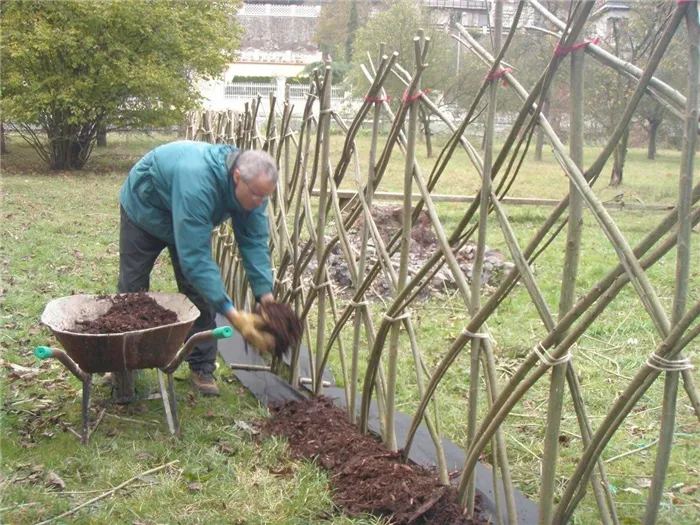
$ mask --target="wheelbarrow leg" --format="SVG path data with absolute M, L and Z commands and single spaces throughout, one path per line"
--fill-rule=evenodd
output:
M 172 414 L 177 435 L 181 437 L 181 432 L 176 400 L 175 394 L 174 383 L 173 375 L 171 373 L 167 374 L 168 382 L 168 391 Z
M 90 430 L 89 426 L 90 422 L 89 414 L 90 404 L 90 398 L 92 386 L 92 374 L 90 374 L 88 378 L 83 382 L 82 415 L 82 423 L 81 444 L 87 444 L 89 438 Z
M 161 396 L 163 403 L 167 422 L 169 430 L 172 435 L 176 435 L 178 430 L 176 427 L 175 420 L 173 417 L 171 400 L 165 382 L 165 377 L 162 371 L 159 368 L 157 371 L 159 381 Z

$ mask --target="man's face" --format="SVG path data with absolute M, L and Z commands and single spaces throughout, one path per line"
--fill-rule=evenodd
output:
M 233 172 L 236 198 L 245 210 L 250 211 L 262 204 L 263 200 L 271 194 L 275 189 L 275 184 L 272 183 L 265 174 L 261 174 L 249 181 L 245 180 L 241 175 L 239 169 L 235 168 Z

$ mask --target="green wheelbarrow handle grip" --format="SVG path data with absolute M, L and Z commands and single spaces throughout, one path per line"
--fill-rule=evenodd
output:
M 222 326 L 212 330 L 212 337 L 215 339 L 222 339 L 231 337 L 233 334 L 233 329 L 229 326 Z
M 51 348 L 44 346 L 40 346 L 36 348 L 35 347 L 34 354 L 38 359 L 45 359 L 53 357 L 53 351 Z
M 40 346 L 34 349 L 34 355 L 39 359 L 55 358 L 62 364 L 81 381 L 85 383 L 86 381 L 90 380 L 90 374 L 85 373 L 68 355 L 67 353 L 59 349 L 54 349 L 44 346 Z
M 204 340 L 230 338 L 233 334 L 233 329 L 229 326 L 224 326 L 208 331 L 199 332 L 191 337 L 177 353 L 170 363 L 161 369 L 164 373 L 170 374 L 174 372 L 182 362 L 184 360 L 189 356 L 197 342 Z

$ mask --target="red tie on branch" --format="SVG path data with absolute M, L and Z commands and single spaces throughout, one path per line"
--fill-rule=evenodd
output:
M 688 4 L 696 0 L 676 0 L 676 5 L 679 6 L 683 4 Z
M 590 44 L 596 45 L 600 42 L 600 38 L 598 36 L 592 40 L 587 40 L 573 45 L 568 47 L 566 46 L 560 46 L 558 43 L 554 50 L 554 54 L 558 56 L 565 56 L 574 51 L 579 49 L 584 48 Z
M 512 73 L 512 68 L 500 68 L 489 72 L 485 78 L 486 81 L 489 82 L 500 79 L 506 74 Z M 508 83 L 504 80 L 503 87 L 508 87 Z
M 390 102 L 391 100 L 390 96 L 388 95 L 385 97 L 370 97 L 369 95 L 365 95 L 364 100 L 370 103 L 375 103 Z
M 417 92 L 413 97 L 409 97 L 408 95 L 408 91 L 404 91 L 402 98 L 402 103 L 407 105 L 412 103 L 419 99 L 421 96 L 430 92 L 429 88 L 422 91 Z

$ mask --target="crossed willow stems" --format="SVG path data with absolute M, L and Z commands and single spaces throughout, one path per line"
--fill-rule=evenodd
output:
M 376 66 L 370 57 L 363 71 L 370 85 L 364 102 L 349 126 L 331 106 L 331 66 L 314 73 L 298 131 L 291 131 L 292 107 L 288 96 L 280 105 L 271 93 L 264 135 L 257 126 L 263 99 L 256 97 L 242 112 L 192 113 L 186 127 L 187 138 L 265 149 L 277 159 L 282 175 L 269 209 L 272 252 L 276 261 L 276 296 L 292 303 L 305 323 L 314 394 L 322 393 L 322 375 L 333 346 L 338 348 L 349 418 L 367 432 L 371 397 L 376 393 L 382 438 L 390 449 L 397 450 L 394 421 L 398 351 L 402 326 L 410 344 L 420 399 L 402 453 L 407 458 L 420 422 L 425 422 L 435 446 L 441 482 L 449 482 L 440 433 L 439 409 L 433 394 L 464 346 L 470 345 L 470 377 L 467 454 L 459 485 L 459 501 L 472 512 L 474 500 L 474 467 L 485 447 L 491 442 L 497 522 L 517 524 L 515 501 L 502 425 L 511 410 L 536 382 L 552 369 L 539 502 L 539 523 L 567 523 L 590 482 L 603 524 L 619 523 L 601 458 L 605 446 L 644 393 L 663 371 L 665 380 L 661 433 L 644 524 L 655 523 L 671 449 L 679 374 L 695 412 L 700 418 L 700 402 L 682 351 L 700 332 L 700 325 L 691 326 L 700 313 L 700 303 L 687 307 L 691 228 L 700 221 L 700 185 L 692 185 L 698 123 L 698 4 L 681 2 L 675 7 L 644 71 L 590 43 L 567 56 L 555 53 L 529 94 L 509 71 L 500 67 L 515 32 L 502 38 L 503 4 L 497 0 L 491 35 L 495 58 L 461 25 L 455 38 L 485 63 L 488 73 L 461 123 L 455 125 L 421 90 L 421 77 L 428 65 L 430 41 L 420 30 L 414 41 L 414 69 L 412 75 L 398 64 L 398 54 L 386 55 L 382 44 Z M 651 96 L 684 122 L 685 132 L 679 182 L 679 203 L 632 249 L 592 189 L 644 94 Z M 649 362 L 641 368 L 595 431 L 591 426 L 570 351 L 576 342 L 627 284 L 631 283 L 662 339 Z M 536 128 L 544 131 L 571 189 L 522 250 L 500 204 L 519 174 Z M 444 264 L 449 268 L 471 319 L 433 371 L 428 369 L 418 346 L 409 307 Z M 638 83 L 608 142 L 588 169 L 583 170 L 583 64 L 586 54 Z M 504 386 L 498 384 L 491 336 L 486 321 L 521 280 L 548 332 Z M 464 150 L 482 181 L 480 192 L 449 235 L 440 221 L 430 195 L 458 146 Z M 477 278 L 470 285 L 454 254 L 476 234 L 476 255 L 472 275 L 480 275 L 485 249 L 487 219 L 492 212 L 500 227 L 515 266 L 483 305 Z M 620 263 L 577 301 L 575 288 L 584 205 L 598 223 L 617 253 Z M 402 228 L 386 243 L 382 239 L 371 214 L 373 198 L 397 146 L 405 160 Z M 571 395 L 585 449 L 556 507 L 554 503 L 559 429 L 565 384 Z M 529 266 L 566 227 L 568 235 L 557 319 L 551 312 Z M 540 110 L 543 98 L 563 61 L 570 60 L 571 85 L 570 136 L 568 152 Z M 415 157 L 419 105 L 442 120 L 453 133 L 426 179 Z M 685 20 L 688 30 L 689 81 L 687 98 L 653 75 L 678 27 Z M 252 299 L 229 224 L 221 226 L 212 246 L 232 296 L 244 308 Z M 558 29 L 559 47 L 568 48 L 580 41 L 594 2 L 586 0 L 576 3 L 564 23 L 535 0 L 528 3 Z M 411 228 L 424 208 L 438 239 L 438 249 L 413 276 L 407 275 Z M 672 314 L 669 320 L 645 271 L 676 247 L 677 275 Z M 494 151 L 494 128 L 500 77 L 524 102 L 500 150 Z M 355 295 L 340 309 L 325 262 L 337 246 L 345 259 Z M 382 272 L 393 294 L 377 326 L 366 294 Z M 483 158 L 465 137 L 466 128 L 485 110 L 486 116 Z M 382 88 L 391 74 L 407 85 L 404 97 L 395 115 Z M 369 158 L 360 160 L 354 140 L 369 113 L 373 114 Z M 273 362 L 270 368 L 299 386 L 299 347 L 293 349 L 290 363 Z M 351 169 L 358 193 L 342 208 L 337 190 Z M 330 157 L 331 121 L 345 134 L 343 149 L 334 165 Z M 488 412 L 479 425 L 477 415 L 480 378 L 485 381 Z M 348 230 L 362 216 L 360 254 L 349 243 Z M 352 354 L 348 360 L 340 334 L 352 317 Z M 363 378 L 360 368 L 363 328 L 368 354 Z M 382 117 L 392 124 L 382 147 L 379 132 Z M 316 304 L 316 340 L 312 344 L 309 317 Z M 302 283 L 302 275 L 315 259 L 313 282 Z M 527 3 L 519 2 L 511 26 L 516 28 Z M 367 248 L 371 238 L 378 258 L 370 263 Z M 414 183 L 421 199 L 412 204 Z M 318 185 L 317 207 L 310 195 Z M 391 258 L 399 252 L 398 272 Z M 501 487 L 506 508 L 499 507 Z

